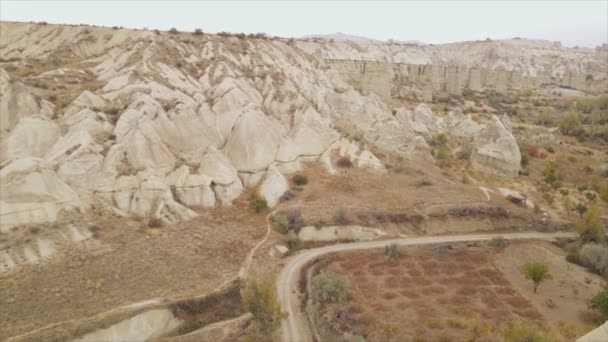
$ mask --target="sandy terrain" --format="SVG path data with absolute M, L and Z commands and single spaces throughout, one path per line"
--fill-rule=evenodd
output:
M 248 252 L 263 235 L 266 228 L 263 215 L 255 215 L 241 204 L 230 208 L 219 208 L 201 213 L 201 217 L 186 223 L 156 228 L 148 228 L 142 223 L 118 218 L 96 221 L 102 228 L 97 239 L 99 249 L 73 248 L 66 250 L 63 259 L 51 259 L 47 263 L 34 266 L 23 266 L 18 271 L 0 276 L 0 339 L 23 333 L 48 324 L 94 315 L 118 306 L 159 297 L 202 294 L 236 276 Z

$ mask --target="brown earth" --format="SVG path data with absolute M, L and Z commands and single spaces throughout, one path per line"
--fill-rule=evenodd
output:
M 0 340 L 54 323 L 88 317 L 124 305 L 155 298 L 203 294 L 236 276 L 248 252 L 264 235 L 266 226 L 263 215 L 257 215 L 246 209 L 244 203 L 238 203 L 233 207 L 227 207 L 201 212 L 199 217 L 189 222 L 149 229 L 145 223 L 106 215 L 93 218 L 99 227 L 94 248 L 72 247 L 62 251 L 62 256 L 34 266 L 22 266 L 17 271 L 0 276 Z
M 570 276 L 566 269 L 578 268 L 575 274 L 585 271 L 574 265 L 569 265 L 559 253 L 552 257 L 550 264 L 551 271 L 557 275 L 554 281 L 541 284 L 538 296 L 531 293 L 532 286 L 518 271 L 517 266 L 532 257 L 537 258 L 539 253 L 552 253 L 545 244 L 516 243 L 499 252 L 493 248 L 474 245 L 453 247 L 441 246 L 429 248 L 404 248 L 405 255 L 399 258 L 387 258 L 379 251 L 363 251 L 340 253 L 326 268 L 346 276 L 350 285 L 350 294 L 346 304 L 326 305 L 322 312 L 325 323 L 319 324 L 322 335 L 337 337 L 352 333 L 365 336 L 367 341 L 463 341 L 477 336 L 477 341 L 499 341 L 507 322 L 524 322 L 528 326 L 546 331 L 555 340 L 569 341 L 590 328 L 578 315 L 578 309 L 584 307 L 584 299 L 594 293 L 600 285 L 600 281 L 596 276 L 591 284 L 582 284 L 580 280 L 566 282 L 562 280 Z M 545 304 L 548 298 L 555 298 L 556 306 L 550 309 Z M 519 252 L 532 249 L 534 255 Z

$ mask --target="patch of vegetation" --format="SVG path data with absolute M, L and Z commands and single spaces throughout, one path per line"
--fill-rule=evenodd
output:
M 501 248 L 505 247 L 508 243 L 508 240 L 507 240 L 502 237 L 494 237 L 496 238 L 492 238 L 488 243 L 489 246 L 496 248 Z
M 180 32 L 175 28 L 171 28 L 168 32 L 171 34 L 176 34 Z
M 333 216 L 333 222 L 337 225 L 347 225 L 351 223 L 351 221 L 345 209 L 341 208 L 337 210 L 336 211 Z
M 552 279 L 552 276 L 549 271 L 548 265 L 538 262 L 529 262 L 522 265 L 520 270 L 525 277 L 527 279 L 532 281 L 534 285 L 534 293 L 536 293 L 539 285 L 544 281 Z
M 312 291 L 314 296 L 322 302 L 327 303 L 327 302 L 338 303 L 343 302 L 347 297 L 349 289 L 349 283 L 344 277 L 339 274 L 329 271 L 323 270 L 312 279 Z
M 342 156 L 344 157 L 341 157 L 337 160 L 336 165 L 341 168 L 351 168 L 353 165 L 351 159 L 346 156 Z
M 503 328 L 502 333 L 505 342 L 520 342 L 524 341 L 533 342 L 546 342 L 555 341 L 554 336 L 548 336 L 545 334 L 535 326 L 530 325 L 518 319 L 510 322 Z
M 157 228 L 162 226 L 163 225 L 162 221 L 158 218 L 153 217 L 148 220 L 147 226 L 150 228 Z
M 306 176 L 299 174 L 297 174 L 292 177 L 292 179 L 293 183 L 298 186 L 306 185 L 308 182 L 308 180 Z
M 287 216 L 283 213 L 277 213 L 271 217 L 271 223 L 274 230 L 281 234 L 287 234 L 289 227 Z
M 594 202 L 589 208 L 585 207 L 584 214 L 576 223 L 576 228 L 582 241 L 589 242 L 604 243 L 606 239 L 603 225 L 601 221 L 600 212 L 598 205 Z
M 270 341 L 274 332 L 280 327 L 281 322 L 287 315 L 281 311 L 279 303 L 276 296 L 275 284 L 273 278 L 268 278 L 262 282 L 252 281 L 246 289 L 243 294 L 242 300 L 245 310 L 252 314 L 252 319 L 251 328 L 246 338 L 247 341 Z
M 267 209 L 268 205 L 266 199 L 260 196 L 256 195 L 249 200 L 248 205 L 249 208 L 255 210 L 256 213 L 260 213 L 263 210 Z
M 389 258 L 398 258 L 402 256 L 403 254 L 400 246 L 394 243 L 385 246 L 383 251 L 383 255 Z
M 195 30 L 193 34 L 196 35 L 203 35 L 203 30 L 199 28 L 195 29 Z
M 604 286 L 602 290 L 597 293 L 587 301 L 587 305 L 589 309 L 596 311 L 603 315 L 604 317 L 608 317 L 608 286 Z
M 608 248 L 604 246 L 597 243 L 587 243 L 581 247 L 579 252 L 577 261 L 582 265 L 588 268 L 595 273 L 601 275 L 608 276 Z
M 558 166 L 555 161 L 551 160 L 547 160 L 542 173 L 544 178 L 544 181 L 548 184 L 553 188 L 556 189 L 560 187 L 562 178 L 561 172 Z

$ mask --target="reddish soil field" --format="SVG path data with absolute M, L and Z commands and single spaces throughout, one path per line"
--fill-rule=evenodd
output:
M 476 336 L 491 340 L 498 335 L 502 323 L 518 319 L 539 327 L 546 325 L 543 317 L 528 300 L 518 293 L 500 271 L 493 265 L 491 255 L 480 248 L 462 248 L 453 249 L 437 248 L 408 248 L 405 256 L 388 259 L 379 251 L 349 252 L 335 256 L 335 260 L 328 265 L 329 269 L 346 276 L 350 283 L 350 296 L 346 309 L 353 322 L 354 332 L 366 336 L 368 340 L 460 341 Z

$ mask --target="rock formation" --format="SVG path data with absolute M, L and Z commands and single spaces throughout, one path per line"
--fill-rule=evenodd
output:
M 542 84 L 553 77 L 569 84 L 589 86 L 590 82 L 580 82 L 581 75 L 591 73 L 595 82 L 607 79 L 592 52 L 564 50 L 567 74 L 552 67 L 554 47 L 538 52 L 538 44 L 520 46 L 518 42 L 470 43 L 470 51 L 497 49 L 502 59 L 494 63 L 479 56 L 458 45 L 392 47 L 387 44 L 367 43 L 355 50 L 355 44 L 323 44 L 312 41 L 225 36 L 157 33 L 153 31 L 1 22 L 0 55 L 8 69 L 0 69 L 0 133 L 1 229 L 25 223 L 54 221 L 62 209 L 87 211 L 94 201 L 100 201 L 114 213 L 172 223 L 197 216 L 195 209 L 231 204 L 247 188 L 256 187 L 272 207 L 288 187 L 285 175 L 300 170 L 302 161 L 319 160 L 330 173 L 338 173 L 331 161 L 335 153 L 349 157 L 355 166 L 383 172 L 383 164 L 371 151 L 370 146 L 409 158 L 432 159 L 425 137 L 441 132 L 473 140 L 475 147 L 470 161 L 477 170 L 508 176 L 518 175 L 520 154 L 514 137 L 500 119 L 483 126 L 458 111 L 443 118 L 435 117 L 428 106 L 421 104 L 414 109 L 391 108 L 387 99 L 408 86 L 430 101 L 434 92 L 447 91 L 458 95 L 466 87 L 477 90 L 490 87 L 497 90 Z M 541 55 L 535 68 L 513 59 L 510 50 L 516 47 Z M 345 138 L 347 130 L 358 142 Z

